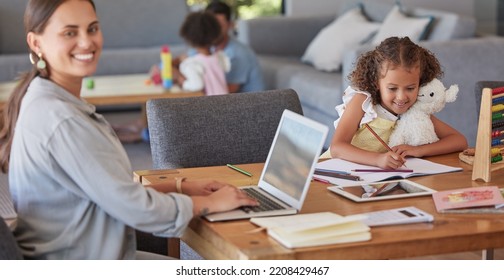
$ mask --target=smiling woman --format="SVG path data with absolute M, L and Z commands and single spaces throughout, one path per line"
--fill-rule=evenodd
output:
M 107 121 L 95 112 L 95 108 L 79 97 L 83 78 L 92 74 L 96 70 L 102 47 L 103 40 L 94 4 L 91 0 L 29 0 L 25 14 L 26 35 L 33 67 L 16 87 L 8 102 L 4 116 L 5 124 L 0 133 L 0 162 L 4 172 L 8 169 L 11 194 L 18 213 L 18 225 L 14 233 L 25 257 L 41 259 L 133 259 L 139 256 L 135 249 L 135 229 L 168 237 L 180 235 L 194 215 L 228 210 L 244 205 L 258 204 L 232 186 L 211 180 L 188 180 L 167 183 L 146 188 L 132 180 L 131 165 L 123 147 Z
M 47 77 L 52 81 L 64 88 L 77 97 L 80 97 L 80 93 L 82 78 L 90 75 L 96 71 L 98 61 L 103 45 L 103 39 L 94 7 L 91 1 L 71 1 L 72 4 L 59 6 L 42 33 L 33 30 L 27 33 L 27 41 L 31 51 L 30 56 L 36 54 L 38 58 L 37 69 L 47 68 Z M 47 62 L 47 67 L 39 67 L 40 62 L 44 61 L 44 57 Z M 29 19 L 30 15 L 25 18 Z

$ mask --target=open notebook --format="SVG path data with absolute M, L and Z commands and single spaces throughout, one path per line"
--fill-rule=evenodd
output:
M 453 172 L 462 171 L 462 167 L 454 167 L 436 163 L 427 160 L 416 158 L 407 158 L 406 163 L 407 169 L 413 170 L 413 172 L 354 172 L 351 170 L 364 169 L 379 169 L 379 168 L 371 166 L 359 164 L 341 159 L 331 159 L 317 164 L 316 168 L 347 172 L 355 176 L 359 176 L 361 180 L 359 181 L 342 179 L 328 176 L 316 175 L 317 178 L 321 178 L 329 181 L 330 183 L 341 186 L 350 186 L 358 184 L 365 184 L 387 180 L 398 179 L 405 179 L 411 177 Z
M 261 196 L 262 198 L 256 197 L 260 202 L 261 206 L 269 209 L 261 209 L 257 207 L 248 207 L 236 209 L 231 211 L 211 214 L 204 216 L 210 221 L 216 221 L 240 219 L 263 216 L 270 216 L 294 214 L 300 210 L 306 197 L 317 160 L 328 132 L 328 128 L 323 125 L 286 109 L 283 113 L 257 186 L 245 186 L 241 188 L 252 196 Z

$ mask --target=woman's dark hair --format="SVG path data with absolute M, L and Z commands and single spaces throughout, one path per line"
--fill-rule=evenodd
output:
M 191 46 L 196 47 L 208 47 L 212 46 L 219 37 L 221 33 L 221 28 L 219 23 L 213 14 L 205 11 L 206 12 L 195 12 L 188 14 L 183 23 L 181 27 L 180 32 L 181 37 L 185 39 Z
M 359 57 L 354 69 L 348 77 L 351 84 L 355 89 L 365 91 L 370 93 L 374 104 L 379 104 L 381 101 L 379 90 L 379 80 L 384 77 L 387 70 L 400 66 L 409 69 L 419 66 L 420 72 L 420 78 L 419 85 L 422 86 L 436 78 L 440 78 L 443 74 L 441 67 L 439 62 L 432 52 L 414 43 L 407 37 L 390 37 L 381 42 L 375 49 L 366 53 Z
M 29 50 L 30 55 L 35 60 L 32 68 L 29 72 L 25 73 L 20 76 L 19 82 L 13 91 L 3 109 L 1 121 L 0 140 L 0 167 L 2 172 L 6 173 L 8 169 L 9 161 L 15 126 L 18 118 L 21 102 L 25 95 L 29 84 L 36 76 L 48 77 L 49 73 L 47 68 L 41 71 L 36 66 L 37 62 L 39 58 L 33 50 Z M 24 21 L 25 33 L 33 32 L 40 35 L 45 29 L 50 18 L 56 9 L 67 0 L 30 0 L 25 8 Z M 91 4 L 95 10 L 95 6 L 93 0 L 88 0 Z

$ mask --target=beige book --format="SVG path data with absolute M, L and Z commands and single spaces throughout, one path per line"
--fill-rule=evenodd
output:
M 290 248 L 295 248 L 343 243 L 362 241 L 366 241 L 371 239 L 370 228 L 362 221 L 367 217 L 364 215 L 354 215 L 345 217 L 329 212 L 321 212 L 319 213 L 302 214 L 287 216 L 263 218 L 252 218 L 250 221 L 258 226 L 266 228 L 269 235 L 285 247 Z

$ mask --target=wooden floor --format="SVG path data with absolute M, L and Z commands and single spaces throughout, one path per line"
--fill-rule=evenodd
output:
M 150 169 L 152 165 L 151 153 L 150 152 L 150 147 L 148 143 L 139 143 L 135 144 L 129 144 L 124 146 L 130 158 L 132 164 L 133 170 Z M 472 252 L 466 252 L 449 254 L 426 256 L 424 257 L 408 258 L 408 260 L 482 260 L 482 251 L 474 251 Z M 131 112 L 103 113 L 105 117 L 110 123 L 117 124 L 125 123 L 134 120 L 140 116 L 139 111 L 133 111 Z M 190 248 L 183 248 L 184 252 L 188 251 L 187 256 L 184 254 L 183 259 L 199 259 L 198 255 L 191 252 Z M 494 260 L 504 260 L 504 249 L 494 250 Z

